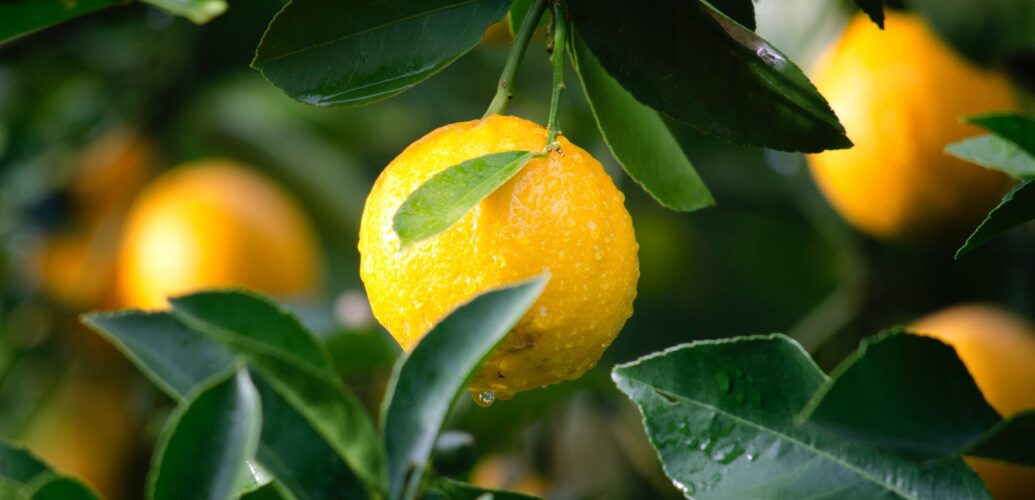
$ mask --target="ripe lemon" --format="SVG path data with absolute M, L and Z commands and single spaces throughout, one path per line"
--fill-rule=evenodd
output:
M 303 295 L 314 290 L 319 274 L 319 252 L 314 232 L 304 214 L 288 194 L 255 172 L 235 163 L 209 160 L 183 166 L 165 175 L 146 188 L 132 206 L 121 246 L 117 271 L 118 302 L 124 307 L 165 308 L 167 297 L 204 288 L 238 286 L 278 296 Z
M 400 242 L 392 227 L 393 215 L 408 195 L 435 173 L 468 159 L 511 150 L 542 151 L 548 131 L 536 124 L 516 117 L 492 116 L 484 119 L 443 126 L 412 144 L 381 173 L 367 200 L 360 229 L 361 274 L 375 316 L 404 348 L 410 351 L 430 327 L 463 302 L 488 289 L 550 272 L 552 277 L 540 298 L 509 334 L 470 385 L 471 394 L 491 393 L 503 400 L 517 392 L 579 377 L 595 363 L 631 314 L 638 276 L 637 246 L 630 217 L 623 204 L 624 197 L 594 158 L 561 136 L 560 150 L 531 161 L 513 178 L 473 208 L 450 229 L 399 252 Z
M 996 308 L 980 305 L 961 305 L 946 309 L 921 319 L 912 326 L 917 332 L 937 338 L 953 346 L 990 404 L 1004 416 L 1028 409 L 1035 409 L 1035 329 L 1021 318 Z M 968 458 L 968 462 L 979 473 L 996 499 L 1027 499 L 1035 489 L 1035 468 L 982 459 Z
M 939 40 L 917 16 L 889 11 L 883 32 L 861 14 L 851 21 L 842 37 L 822 59 L 813 80 L 837 114 L 855 145 L 852 149 L 825 152 L 809 156 L 812 173 L 823 194 L 849 223 L 872 236 L 885 239 L 921 239 L 949 234 L 982 217 L 1008 188 L 1011 182 L 1006 176 L 946 155 L 942 150 L 949 144 L 979 133 L 979 129 L 960 123 L 962 116 L 1017 108 L 1017 100 L 1004 76 L 977 68 L 961 58 Z
M 123 380 L 109 379 L 87 379 L 68 377 L 61 381 L 55 392 L 33 419 L 30 426 L 17 440 L 60 471 L 84 480 L 108 499 L 125 498 L 126 482 L 130 480 L 131 460 L 137 444 L 139 420 L 130 408 L 130 384 Z
M 37 287 L 50 297 L 74 309 L 83 310 L 99 305 L 108 295 L 112 286 L 118 237 L 125 212 L 132 198 L 155 170 L 153 147 L 145 137 L 128 130 L 116 129 L 105 134 L 82 153 L 68 182 L 68 190 L 74 211 L 71 227 L 43 236 L 32 253 L 32 277 Z

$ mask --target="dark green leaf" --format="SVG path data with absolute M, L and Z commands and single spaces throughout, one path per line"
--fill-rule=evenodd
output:
M 145 2 L 153 5 L 174 14 L 187 18 L 197 24 L 203 24 L 218 16 L 226 11 L 227 7 L 225 0 L 142 0 Z
M 446 478 L 439 477 L 433 480 L 425 496 L 428 500 L 478 500 L 482 499 L 499 500 L 532 500 L 540 498 L 516 492 L 496 489 L 488 489 Z
M 924 16 L 937 33 L 958 51 L 983 65 L 997 64 L 1017 53 L 1035 50 L 1035 3 L 1030 0 L 906 0 L 907 6 Z
M 126 2 L 122 0 L 78 0 L 74 1 L 58 0 L 19 0 L 0 2 L 0 44 L 7 42 L 18 37 L 86 14 Z
M 99 496 L 83 483 L 70 477 L 57 475 L 55 474 L 45 481 L 35 487 L 31 495 L 31 500 L 100 500 Z
M 534 153 L 526 151 L 511 151 L 491 154 L 468 160 L 438 172 L 409 195 L 393 216 L 393 228 L 400 238 L 400 249 L 404 250 L 412 244 L 443 232 L 457 222 L 473 207 L 509 180 L 534 157 Z
M 579 34 L 606 71 L 641 102 L 719 138 L 748 145 L 784 150 L 814 152 L 826 149 L 850 147 L 851 143 L 830 107 L 801 70 L 776 49 L 749 30 L 737 24 L 699 0 L 645 0 L 638 2 L 619 0 L 571 0 L 569 10 Z
M 174 314 L 187 324 L 204 323 L 207 327 L 205 332 L 220 339 L 232 338 L 234 342 L 249 344 L 249 349 L 279 357 L 288 361 L 305 364 L 314 369 L 329 374 L 334 373 L 333 365 L 323 347 L 290 310 L 254 293 L 241 290 L 207 291 L 179 297 L 169 300 L 174 306 Z
M 969 117 L 968 122 L 979 126 L 1015 144 L 1029 155 L 1035 158 L 1035 118 L 1016 114 L 992 114 L 980 116 Z M 1035 22 L 1031 25 L 1035 28 Z M 1032 11 L 1035 12 L 1035 6 Z
M 1035 411 L 1008 425 L 987 402 L 953 348 L 934 338 L 908 334 L 903 328 L 896 328 L 864 341 L 856 352 L 842 363 L 804 409 L 799 418 L 851 440 L 880 447 L 896 449 L 928 459 L 941 459 L 966 453 L 994 459 L 1011 460 L 1035 466 L 1035 449 L 1025 444 L 1035 442 Z M 1001 432 L 1010 433 L 1015 439 L 988 441 Z M 1033 434 L 1020 435 L 1024 428 Z
M 282 493 L 281 488 L 284 488 L 276 483 L 269 483 L 257 489 L 244 494 L 239 498 L 242 500 L 295 500 L 287 494 Z M 302 498 L 309 498 L 307 497 L 299 497 Z
M 548 281 L 548 277 L 542 276 L 526 282 L 484 293 L 457 309 L 430 330 L 402 363 L 386 394 L 387 406 L 385 410 L 384 433 L 388 464 L 389 496 L 396 499 L 409 499 L 414 497 L 425 473 L 435 441 L 456 399 L 491 352 L 538 297 Z
M 882 29 L 884 28 L 884 23 L 885 17 L 883 7 L 883 0 L 853 0 L 862 11 L 866 13 L 873 22 Z
M 794 425 L 795 416 L 827 379 L 797 343 L 782 335 L 718 341 L 703 341 L 676 347 L 615 368 L 613 376 L 619 388 L 639 406 L 649 435 L 672 482 L 688 496 L 699 499 L 722 498 L 990 498 L 981 481 L 959 458 L 931 465 L 891 452 L 854 444 L 815 430 Z
M 985 167 L 1002 171 L 1016 178 L 1035 177 L 1035 158 L 1023 150 L 1013 142 L 992 134 L 969 138 L 946 147 L 946 152 L 960 158 Z
M 173 315 L 185 324 L 198 331 L 227 344 L 232 350 L 246 357 L 252 370 L 259 375 L 284 398 L 327 443 L 364 483 L 372 491 L 382 483 L 384 459 L 374 428 L 362 405 L 330 372 L 299 361 L 298 357 L 287 356 L 276 347 L 292 343 L 282 339 L 274 339 L 252 330 L 229 331 L 207 320 L 217 321 L 225 326 L 227 320 L 210 315 L 198 316 L 193 313 L 199 309 L 188 306 L 197 304 L 188 297 L 170 299 Z M 311 339 L 310 333 L 295 331 L 299 335 L 304 334 Z M 180 310 L 182 304 L 188 309 Z
M 156 447 L 148 484 L 149 498 L 171 500 L 193 498 L 218 500 L 235 498 L 249 473 L 246 461 L 255 455 L 261 430 L 261 412 L 260 399 L 247 371 L 242 369 L 231 373 L 225 378 L 216 378 L 179 406 L 170 417 Z
M 84 323 L 107 338 L 157 386 L 179 402 L 206 380 L 228 369 L 233 361 L 233 353 L 222 345 L 209 339 L 189 328 L 166 312 L 152 312 L 127 311 L 114 313 L 94 313 L 83 317 Z
M 971 252 L 995 236 L 1015 226 L 1035 219 L 1035 186 L 1032 180 L 1025 180 L 1020 183 L 1004 196 L 1002 201 L 990 212 L 986 218 L 968 238 L 962 247 L 958 249 L 955 256 L 957 259 Z
M 23 484 L 32 482 L 51 471 L 50 467 L 28 450 L 0 439 L 0 478 L 8 479 L 16 483 Z
M 605 72 L 577 35 L 572 53 L 583 88 L 602 135 L 615 157 L 629 175 L 659 203 L 673 210 L 690 211 L 713 205 L 714 199 L 664 122 L 656 111 L 640 103 Z
M 181 400 L 193 389 L 215 374 L 223 372 L 232 363 L 233 353 L 224 345 L 184 325 L 167 313 L 129 313 L 95 314 L 87 317 L 85 321 L 110 339 L 146 374 L 160 387 L 165 388 L 174 399 Z M 262 396 L 263 414 L 263 432 L 258 456 L 260 461 L 299 499 L 362 498 L 366 493 L 348 481 L 355 476 L 341 457 L 300 413 L 283 400 L 260 375 L 254 380 Z M 265 483 L 264 473 L 257 469 L 252 473 L 258 483 Z M 333 388 L 333 383 L 321 381 L 319 386 Z M 350 425 L 351 420 L 343 419 L 340 425 Z
M 263 425 L 261 441 L 257 457 L 283 485 L 299 499 L 308 500 L 326 500 L 337 499 L 346 500 L 367 498 L 369 494 L 365 485 L 316 427 L 263 376 L 256 374 L 255 384 L 261 395 L 263 410 Z M 342 426 L 349 425 L 349 420 L 335 423 Z
M 0 499 L 65 500 L 98 500 L 100 497 L 79 480 L 58 474 L 48 465 L 25 448 L 0 440 Z
M 412 0 L 404 2 L 391 2 L 387 0 L 365 0 L 361 2 L 341 2 L 321 0 L 293 0 L 272 21 L 257 50 L 253 65 L 273 84 L 293 98 L 313 105 L 362 105 L 391 97 L 412 87 L 443 68 L 475 46 L 481 39 L 487 26 L 503 18 L 509 3 L 505 0 Z
M 718 10 L 741 25 L 751 30 L 756 28 L 754 8 L 753 0 L 705 0 Z

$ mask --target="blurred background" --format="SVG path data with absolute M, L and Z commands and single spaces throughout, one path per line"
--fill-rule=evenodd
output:
M 381 169 L 410 143 L 440 125 L 479 117 L 490 100 L 511 40 L 505 26 L 493 26 L 481 46 L 420 86 L 393 99 L 358 109 L 319 109 L 292 102 L 248 66 L 264 28 L 283 3 L 278 0 L 233 1 L 227 13 L 201 27 L 140 4 L 111 9 L 0 46 L 0 436 L 24 442 L 60 468 L 85 478 L 112 499 L 140 499 L 151 447 L 171 404 L 105 341 L 79 324 L 78 315 L 88 310 L 154 306 L 155 286 L 185 292 L 192 284 L 250 286 L 284 299 L 325 339 L 342 376 L 374 412 L 398 348 L 371 317 L 358 275 L 357 232 L 365 195 Z M 625 195 L 640 246 L 641 276 L 634 315 L 595 369 L 580 380 L 526 393 L 484 409 L 462 400 L 436 465 L 445 473 L 484 485 L 510 487 L 555 498 L 677 498 L 643 432 L 636 410 L 608 379 L 611 366 L 657 350 L 697 339 L 784 332 L 796 338 L 829 370 L 865 336 L 958 303 L 987 302 L 1035 318 L 1035 232 L 1030 225 L 1011 231 L 958 262 L 952 256 L 965 235 L 908 243 L 873 240 L 844 223 L 811 180 L 804 156 L 735 146 L 707 138 L 676 122 L 671 127 L 716 198 L 718 206 L 686 215 L 663 209 L 624 175 L 602 141 L 577 83 L 564 94 L 561 123 L 567 136 L 600 159 Z M 830 0 L 757 0 L 758 32 L 808 70 L 856 11 L 849 3 Z M 541 44 L 534 44 L 522 68 L 511 113 L 544 123 L 549 106 L 549 65 Z M 1019 89 L 1026 83 L 1025 65 L 1008 67 Z M 206 263 L 196 270 L 184 258 Z

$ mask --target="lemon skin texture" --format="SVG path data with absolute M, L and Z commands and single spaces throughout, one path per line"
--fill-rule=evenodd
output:
M 118 301 L 121 306 L 149 309 L 164 308 L 168 297 L 214 287 L 241 287 L 280 297 L 302 297 L 312 294 L 318 286 L 320 267 L 319 247 L 313 230 L 300 207 L 279 187 L 248 168 L 228 161 L 205 161 L 178 167 L 157 180 L 144 190 L 131 208 L 121 247 L 117 272 Z
M 630 316 L 639 272 L 636 242 L 630 217 L 624 206 L 624 197 L 593 156 L 559 136 L 559 150 L 530 161 L 517 175 L 480 202 L 450 229 L 400 251 L 400 242 L 392 227 L 393 216 L 406 197 L 434 174 L 453 165 L 488 154 L 515 150 L 540 151 L 546 146 L 547 130 L 521 118 L 494 115 L 483 119 L 444 126 L 413 143 L 382 172 L 371 191 L 363 213 L 360 234 L 361 274 L 374 314 L 404 349 L 410 350 L 433 325 L 458 306 L 488 290 L 549 272 L 552 277 L 541 296 L 503 341 L 468 388 L 474 394 L 490 391 L 499 399 L 507 399 L 515 393 L 578 377 L 593 366 Z
M 845 220 L 862 232 L 884 240 L 922 240 L 957 236 L 960 231 L 970 228 L 992 208 L 1013 182 L 1006 175 L 965 162 L 944 153 L 945 146 L 982 132 L 960 121 L 964 116 L 1017 109 L 1015 94 L 1004 76 L 975 67 L 948 48 L 920 19 L 912 15 L 889 11 L 883 32 L 862 15 L 852 19 L 841 38 L 821 60 L 812 79 L 836 113 L 855 145 L 852 149 L 828 151 L 808 156 L 812 174 L 823 194 Z
M 1030 324 L 1013 314 L 991 306 L 976 304 L 966 304 L 951 307 L 918 320 L 912 327 L 918 333 L 932 336 L 954 347 L 989 403 L 1005 417 L 1021 411 L 1035 409 L 1035 331 Z M 967 457 L 967 461 L 980 475 L 996 499 L 1029 499 L 1035 490 L 1035 468 L 984 459 Z

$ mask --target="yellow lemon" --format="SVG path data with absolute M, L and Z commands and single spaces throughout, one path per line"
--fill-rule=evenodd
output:
M 989 403 L 999 412 L 1005 416 L 1028 409 L 1035 409 L 1035 329 L 1021 318 L 993 307 L 980 305 L 961 305 L 946 309 L 921 319 L 912 326 L 917 332 L 937 338 L 954 347 Z M 996 499 L 1026 499 L 1035 491 L 1035 468 L 982 459 L 968 458 L 968 462 L 979 473 Z
M 448 125 L 433 131 L 408 147 L 381 174 L 367 199 L 360 230 L 361 275 L 375 316 L 407 351 L 448 312 L 483 291 L 549 272 L 552 278 L 538 300 L 508 335 L 470 385 L 471 394 L 491 393 L 504 400 L 517 392 L 579 377 L 594 365 L 631 314 L 638 276 L 637 246 L 630 217 L 623 204 L 624 198 L 596 159 L 561 136 L 559 150 L 529 162 L 517 175 L 474 207 L 450 229 L 399 252 L 400 242 L 391 225 L 395 212 L 410 193 L 437 172 L 464 161 L 493 153 L 516 150 L 541 151 L 546 145 L 547 131 L 541 126 L 516 117 L 492 116 L 484 119 Z
M 177 168 L 148 186 L 133 204 L 122 241 L 117 272 L 118 301 L 123 307 L 160 308 L 165 306 L 167 297 L 205 288 L 239 286 L 282 297 L 302 295 L 313 292 L 318 280 L 320 256 L 314 232 L 300 207 L 280 188 L 254 171 L 228 161 L 204 161 Z
M 30 267 L 35 285 L 50 297 L 74 309 L 82 310 L 97 306 L 109 295 L 112 284 L 120 229 L 129 202 L 155 170 L 153 147 L 145 137 L 125 129 L 116 129 L 106 133 L 83 152 L 68 182 L 68 189 L 74 213 L 71 227 L 43 236 L 32 253 L 33 263 Z
M 813 78 L 819 90 L 827 98 L 855 145 L 852 149 L 825 152 L 809 156 L 812 173 L 823 194 L 849 223 L 872 236 L 887 239 L 921 239 L 949 234 L 976 221 L 991 208 L 1012 182 L 1004 175 L 949 156 L 943 150 L 949 144 L 981 132 L 960 122 L 963 116 L 1017 108 L 1014 93 L 1004 76 L 972 66 L 940 41 L 918 17 L 889 10 L 883 32 L 861 14 L 850 23 L 839 42 L 822 59 Z

